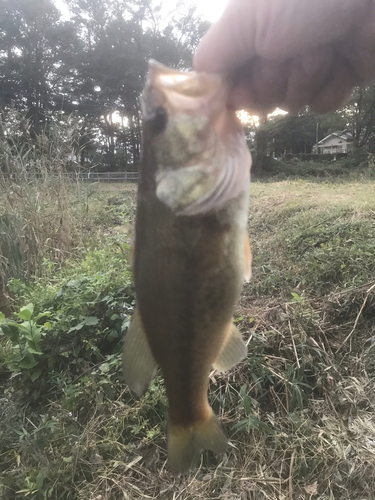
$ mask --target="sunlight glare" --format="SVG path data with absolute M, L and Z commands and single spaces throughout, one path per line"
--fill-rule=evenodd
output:
M 244 110 L 239 110 L 238 112 L 237 110 L 237 115 L 243 125 L 246 126 L 258 127 L 260 125 L 259 116 L 255 115 L 251 115 L 251 114 Z M 288 113 L 278 108 L 276 108 L 273 112 L 268 115 L 268 117 L 271 117 L 279 115 L 284 115 Z
M 259 126 L 259 118 L 258 116 L 249 114 L 247 111 L 243 110 L 238 110 L 237 115 L 243 125 L 249 125 L 257 127 Z

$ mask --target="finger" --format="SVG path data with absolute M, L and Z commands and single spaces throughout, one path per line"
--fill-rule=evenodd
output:
M 326 47 L 317 49 L 296 58 L 291 61 L 289 67 L 289 74 L 286 93 L 284 101 L 279 104 L 280 108 L 294 113 L 298 111 L 309 102 L 311 102 L 325 83 L 330 77 L 334 59 L 334 51 L 332 47 L 326 46 Z
M 332 78 L 326 83 L 318 94 L 308 103 L 313 111 L 319 113 L 324 113 L 338 109 L 349 96 L 356 83 L 356 79 L 346 61 L 340 58 L 335 64 L 335 66 L 332 70 Z
M 257 20 L 257 28 L 255 40 L 255 53 L 267 59 L 282 60 L 300 55 L 340 39 L 358 22 L 363 20 L 364 15 L 368 7 L 368 0 L 325 0 L 316 2 L 309 0 L 286 1 L 282 0 L 265 0 L 261 1 L 253 0 L 259 7 L 259 16 Z
M 272 61 L 257 59 L 253 66 L 253 72 L 251 86 L 257 105 L 265 111 L 268 110 L 272 110 L 284 100 L 287 88 L 287 84 L 289 71 L 289 63 L 279 63 Z
M 264 60 L 258 59 L 237 73 L 237 78 L 229 99 L 229 105 L 236 109 L 245 109 L 254 114 L 262 114 L 271 112 L 277 107 L 287 111 L 296 112 L 307 105 L 311 105 L 315 111 L 323 113 L 338 108 L 350 94 L 357 81 L 349 65 L 333 48 L 328 47 L 311 53 L 305 58 L 298 58 L 282 65 L 274 64 Z
M 226 72 L 242 65 L 256 55 L 264 58 L 281 62 L 343 37 L 355 23 L 359 24 L 368 8 L 368 0 L 327 0 L 316 2 L 308 0 L 249 0 L 231 0 L 220 20 L 212 26 L 199 45 L 194 58 L 194 66 L 197 71 L 220 72 Z
M 263 60 L 259 58 L 255 58 L 252 62 L 235 72 L 233 79 L 233 90 L 229 100 L 229 105 L 237 109 L 244 108 L 254 113 L 262 114 L 270 112 L 284 100 L 286 91 L 289 71 L 289 63 L 279 63 L 272 61 Z
M 232 0 L 228 4 L 221 18 L 214 24 L 211 27 L 201 41 L 194 56 L 193 63 L 194 69 L 198 71 L 215 72 L 219 73 L 223 72 L 227 72 L 242 65 L 242 63 L 253 58 L 255 54 L 254 33 L 255 28 L 254 17 L 250 9 L 252 2 L 242 2 L 238 0 Z
M 341 52 L 347 60 L 361 83 L 366 83 L 375 77 L 375 4 L 372 0 L 369 4 L 367 13 L 363 20 L 359 23 L 357 22 L 351 36 L 346 39 L 340 46 Z
M 273 109 L 267 109 L 261 108 L 257 106 L 253 91 L 249 84 L 245 83 L 237 86 L 232 89 L 228 99 L 228 106 L 236 110 L 240 110 L 244 109 L 250 113 L 256 115 L 260 115 L 271 112 Z

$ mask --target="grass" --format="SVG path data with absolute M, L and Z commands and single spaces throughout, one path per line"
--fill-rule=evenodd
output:
M 36 499 L 135 500 L 143 498 L 174 500 L 216 499 L 265 500 L 371 500 L 375 489 L 375 354 L 373 338 L 375 327 L 375 221 L 374 182 L 318 183 L 306 180 L 253 183 L 248 227 L 254 254 L 254 278 L 244 289 L 235 319 L 250 347 L 247 360 L 227 374 L 210 374 L 210 402 L 222 420 L 230 438 L 229 453 L 221 457 L 205 452 L 197 468 L 186 477 L 173 478 L 166 465 L 166 425 L 167 403 L 162 379 L 158 376 L 140 401 L 131 396 L 121 377 L 119 350 L 134 299 L 127 261 L 130 236 L 128 228 L 134 220 L 134 185 L 93 185 L 82 195 L 86 203 L 89 232 L 71 257 L 62 263 L 47 262 L 42 276 L 25 283 L 16 280 L 10 285 L 17 308 L 33 301 L 35 312 L 49 312 L 50 329 L 38 323 L 44 333 L 38 362 L 45 376 L 32 382 L 26 369 L 9 371 L 9 362 L 15 347 L 6 337 L 0 337 L 0 496 L 2 500 Z

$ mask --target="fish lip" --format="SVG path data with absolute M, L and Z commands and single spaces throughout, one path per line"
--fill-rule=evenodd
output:
M 148 78 L 150 85 L 156 88 L 161 88 L 167 91 L 168 90 L 174 91 L 183 94 L 188 95 L 184 86 L 187 82 L 195 83 L 199 77 L 198 73 L 194 72 L 183 72 L 179 70 L 165 66 L 154 59 L 150 59 L 148 62 L 149 68 L 149 73 Z M 217 79 L 216 75 L 210 77 L 213 79 Z M 193 96 L 198 97 L 198 94 Z
M 215 106 L 211 107 L 211 103 L 215 101 L 220 101 L 220 96 L 224 97 L 227 91 L 226 86 L 223 82 L 222 76 L 214 74 L 191 72 L 184 72 L 177 69 L 172 69 L 167 67 L 153 59 L 149 59 L 149 71 L 145 87 L 141 97 L 141 109 L 143 119 L 147 121 L 152 120 L 155 116 L 155 108 L 160 107 L 165 107 L 168 115 L 183 112 L 190 114 L 195 114 L 200 110 L 212 107 L 211 114 L 215 114 Z

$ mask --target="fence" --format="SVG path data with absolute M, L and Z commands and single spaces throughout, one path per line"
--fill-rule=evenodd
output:
M 87 181 L 94 182 L 135 182 L 139 180 L 139 172 L 111 172 L 99 173 L 95 172 L 75 173 L 71 173 L 65 174 L 73 180 Z
M 101 182 L 137 182 L 139 179 L 139 172 L 128 172 L 106 172 L 102 173 L 94 172 L 70 172 L 62 174 L 62 176 L 73 181 Z M 30 173 L 26 175 L 26 179 L 31 181 L 43 177 L 43 174 L 35 173 Z M 17 180 L 17 174 L 1 174 L 0 172 L 0 176 Z M 50 177 L 57 177 L 57 175 L 53 175 Z

